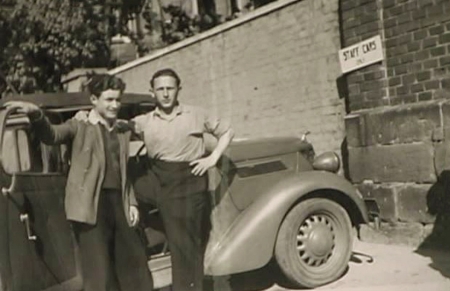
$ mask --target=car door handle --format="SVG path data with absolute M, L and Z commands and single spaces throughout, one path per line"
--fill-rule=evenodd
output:
M 29 216 L 26 212 L 25 214 L 20 214 L 20 221 L 25 224 L 28 240 L 32 241 L 36 241 L 37 240 L 37 236 L 33 235 L 31 230 Z
M 14 173 L 12 176 L 11 183 L 9 187 L 9 188 L 2 187 L 1 190 L 2 194 L 6 197 L 12 193 L 14 191 L 16 183 L 16 176 Z

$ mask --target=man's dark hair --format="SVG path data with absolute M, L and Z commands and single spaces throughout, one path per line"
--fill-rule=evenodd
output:
M 96 96 L 98 98 L 104 91 L 111 90 L 118 90 L 122 93 L 124 91 L 126 86 L 123 80 L 115 76 L 107 74 L 93 74 L 88 76 L 88 81 L 84 84 L 84 88 L 92 95 Z
M 176 81 L 178 87 L 180 86 L 181 82 L 181 80 L 177 73 L 172 69 L 170 68 L 164 68 L 166 69 L 157 70 L 159 71 L 155 72 L 150 80 L 150 84 L 153 89 L 154 85 L 154 80 L 159 77 L 164 76 L 168 76 L 173 77 Z

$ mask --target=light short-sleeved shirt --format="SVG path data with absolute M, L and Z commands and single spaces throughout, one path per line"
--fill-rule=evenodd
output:
M 177 162 L 189 162 L 202 157 L 205 153 L 205 145 L 203 133 L 210 133 L 218 139 L 230 129 L 230 122 L 225 122 L 201 108 L 187 105 L 178 105 L 175 109 L 174 115 L 168 118 L 160 112 L 158 108 L 153 111 L 143 115 L 140 115 L 132 119 L 131 123 L 134 127 L 134 131 L 143 138 L 149 157 L 155 159 Z

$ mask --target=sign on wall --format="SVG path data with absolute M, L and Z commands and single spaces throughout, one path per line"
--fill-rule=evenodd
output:
M 364 67 L 382 60 L 384 59 L 383 52 L 380 35 L 376 36 L 340 50 L 339 51 L 339 58 L 342 72 L 345 73 Z

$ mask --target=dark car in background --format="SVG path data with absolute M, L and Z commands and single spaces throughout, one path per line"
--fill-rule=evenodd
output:
M 312 146 L 304 137 L 277 137 L 279 138 L 236 139 L 216 167 L 208 172 L 212 205 L 211 228 L 205 259 L 205 273 L 213 277 L 259 269 L 274 261 L 282 273 L 293 285 L 311 288 L 331 282 L 340 277 L 346 269 L 352 252 L 354 234 L 352 228 L 369 221 L 367 206 L 361 195 L 347 180 L 336 174 L 340 165 L 339 157 L 331 152 L 316 155 Z M 64 192 L 67 173 L 70 166 L 68 145 L 47 146 L 41 143 L 31 130 L 28 118 L 2 107 L 0 115 L 0 184 L 2 195 L 0 199 L 0 290 L 28 291 L 41 290 L 82 290 L 82 280 L 76 246 L 69 222 L 64 217 Z M 157 288 L 171 284 L 170 251 L 167 247 L 157 207 L 148 201 L 141 201 L 142 224 L 140 230 L 148 247 L 149 265 Z M 30 101 L 40 105 L 53 123 L 62 123 L 78 111 L 91 108 L 88 96 L 84 93 L 59 93 L 15 96 L 11 99 Z M 140 141 L 131 141 L 130 171 L 138 198 L 146 196 L 153 186 L 143 173 L 146 167 L 145 152 Z M 119 117 L 127 119 L 153 109 L 155 104 L 149 96 L 138 94 L 125 94 L 122 99 L 122 107 Z

